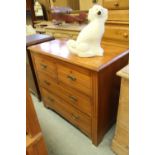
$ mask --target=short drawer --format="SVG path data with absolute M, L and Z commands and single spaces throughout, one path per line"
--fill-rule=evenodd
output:
M 87 115 L 91 116 L 91 109 L 92 107 L 91 102 L 91 98 L 86 95 L 84 95 L 84 94 L 77 91 L 69 88 L 65 88 L 65 87 L 58 84 L 54 81 L 53 80 L 53 79 L 45 75 L 40 73 L 39 79 L 40 81 L 41 86 L 45 88 L 50 91 L 50 92 L 55 94 L 63 99 L 67 102 L 71 104 L 73 106 L 77 108 L 81 111 L 87 114 Z
M 103 0 L 103 6 L 108 9 L 128 9 L 129 7 L 129 0 Z
M 48 58 L 48 57 L 41 56 L 35 55 L 35 58 L 34 56 L 37 71 L 40 71 L 47 74 L 51 77 L 55 79 L 57 78 L 56 65 L 54 62 L 49 59 Z
M 58 90 L 57 82 L 55 80 L 54 81 L 52 77 L 51 79 L 51 77 L 47 75 L 42 72 L 38 72 L 39 81 L 41 86 L 42 87 L 43 87 L 50 91 Z
M 44 104 L 48 107 L 53 109 L 69 121 L 78 128 L 82 131 L 87 135 L 90 137 L 91 137 L 91 121 L 90 117 L 87 116 L 76 109 L 63 100 L 57 96 L 48 92 L 48 91 L 43 88 L 42 89 L 43 101 L 45 102 Z
M 58 98 L 56 97 L 54 97 L 56 96 L 52 94 L 47 91 L 46 89 L 42 88 L 41 87 L 42 98 L 43 96 L 43 101 L 45 106 L 52 109 L 56 109 L 57 103 L 58 102 L 59 102 Z
M 92 93 L 92 82 L 90 74 L 90 72 L 84 73 L 78 71 L 73 69 L 68 66 L 64 66 L 59 64 L 57 67 L 58 75 L 58 80 L 63 83 L 67 84 L 67 85 L 88 95 L 91 95 Z
M 117 40 L 122 41 L 126 41 L 126 43 L 129 39 L 129 32 L 128 25 L 121 25 L 111 24 L 107 24 L 105 27 L 105 31 L 103 39 Z

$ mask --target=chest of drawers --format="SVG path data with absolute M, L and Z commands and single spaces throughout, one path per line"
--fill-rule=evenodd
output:
M 78 128 L 84 133 L 92 140 L 93 144 L 98 145 L 106 132 L 111 126 L 114 122 L 116 117 L 117 106 L 119 91 L 120 81 L 118 77 L 116 76 L 116 72 L 128 63 L 128 50 L 125 46 L 111 45 L 105 43 L 102 45 L 105 50 L 105 54 L 103 57 L 83 58 L 78 57 L 70 53 L 69 52 L 66 46 L 66 40 L 55 40 L 48 42 L 30 47 L 31 54 L 41 93 L 45 107 L 51 108 Z

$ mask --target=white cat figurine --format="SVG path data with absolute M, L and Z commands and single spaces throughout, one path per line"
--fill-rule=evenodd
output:
M 80 57 L 88 57 L 99 56 L 103 56 L 104 51 L 101 47 L 100 45 L 102 37 L 104 33 L 105 27 L 105 23 L 108 17 L 108 10 L 99 5 L 94 5 L 93 7 L 89 9 L 88 17 L 89 23 L 89 24 L 82 29 L 78 36 L 76 41 L 74 40 L 68 40 L 67 42 L 67 46 L 70 52 L 79 56 Z

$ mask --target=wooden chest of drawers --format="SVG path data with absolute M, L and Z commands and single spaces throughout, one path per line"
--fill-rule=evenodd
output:
M 55 40 L 48 42 L 30 47 L 31 54 L 35 68 L 35 70 L 39 83 L 40 89 L 45 106 L 50 108 L 54 110 L 78 128 L 89 137 L 92 139 L 93 144 L 98 145 L 102 139 L 107 130 L 111 127 L 115 120 L 115 115 L 117 110 L 117 106 L 119 91 L 120 82 L 119 78 L 115 75 L 117 71 L 128 63 L 128 50 L 125 46 L 115 45 L 111 45 L 104 43 L 103 47 L 105 50 L 105 54 L 103 57 L 85 58 L 81 58 L 69 53 L 68 49 L 67 49 L 65 40 Z
M 112 147 L 115 152 L 119 155 L 128 155 L 129 153 L 129 83 L 128 70 L 128 66 L 127 66 L 120 71 L 116 74 L 121 77 L 121 89 L 119 102 L 118 113 L 116 127 L 115 135 L 113 140 Z

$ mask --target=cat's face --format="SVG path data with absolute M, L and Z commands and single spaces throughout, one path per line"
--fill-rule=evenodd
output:
M 89 21 L 91 21 L 97 18 L 102 18 L 105 22 L 107 20 L 108 16 L 108 10 L 107 9 L 102 7 L 102 6 L 96 4 L 91 8 L 89 9 L 88 18 Z

